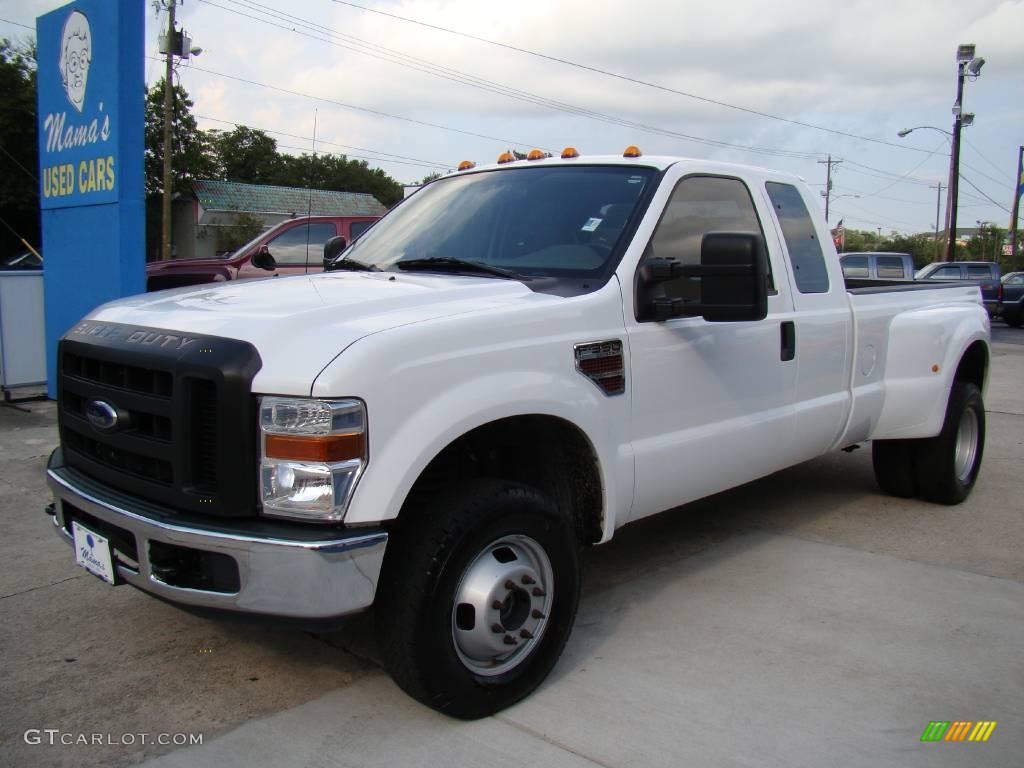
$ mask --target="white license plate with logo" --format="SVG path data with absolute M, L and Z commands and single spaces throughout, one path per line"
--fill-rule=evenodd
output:
M 73 519 L 72 524 L 76 562 L 90 572 L 112 585 L 116 583 L 115 578 L 115 573 L 109 540 L 81 525 Z

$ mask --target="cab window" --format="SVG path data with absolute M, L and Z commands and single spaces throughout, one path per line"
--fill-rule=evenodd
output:
M 849 278 L 869 278 L 869 258 L 865 256 L 851 257 L 843 257 L 841 261 L 843 276 Z
M 790 184 L 767 182 L 766 187 L 781 228 L 790 260 L 797 289 L 801 293 L 827 293 L 830 285 L 822 248 L 817 236 L 812 219 L 797 188 Z
M 876 262 L 877 274 L 879 278 L 888 279 L 902 279 L 906 277 L 906 273 L 903 259 L 896 256 L 878 256 Z
M 644 259 L 671 257 L 686 265 L 700 264 L 700 252 L 703 236 L 710 232 L 735 232 L 757 234 L 765 248 L 763 231 L 748 189 L 742 181 L 734 178 L 703 176 L 695 176 L 682 179 L 675 188 L 644 255 Z M 663 284 L 664 296 L 691 301 L 700 301 L 699 278 L 681 278 Z
M 269 251 L 279 265 L 304 266 L 310 263 L 319 263 L 322 258 L 323 248 L 327 240 L 336 235 L 336 229 L 334 223 L 316 223 L 300 225 L 286 230 L 267 243 Z

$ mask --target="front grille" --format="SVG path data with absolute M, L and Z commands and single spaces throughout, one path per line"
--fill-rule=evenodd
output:
M 110 324 L 99 326 L 84 324 L 61 341 L 59 353 L 59 423 L 68 465 L 112 488 L 184 512 L 224 516 L 247 516 L 255 513 L 256 465 L 255 405 L 251 393 L 251 381 L 261 364 L 254 348 L 247 343 L 213 337 L 182 337 L 164 332 Z
M 217 456 L 218 450 L 216 424 L 217 418 L 217 406 L 216 387 L 211 381 L 192 381 L 192 403 L 191 414 L 192 424 L 193 484 L 199 490 L 209 492 L 216 488 L 217 476 Z

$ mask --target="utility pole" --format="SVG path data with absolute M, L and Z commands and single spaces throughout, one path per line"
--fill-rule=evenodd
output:
M 929 187 L 937 189 L 936 214 L 935 225 L 935 242 L 936 246 L 935 251 L 935 260 L 938 261 L 940 256 L 939 223 L 940 219 L 941 199 L 943 187 L 942 183 L 938 182 L 937 187 Z
M 166 260 L 171 258 L 171 210 L 172 188 L 172 124 L 174 99 L 173 70 L 175 27 L 175 12 L 177 0 L 166 0 L 168 11 L 167 46 L 166 59 L 164 105 L 163 166 L 162 232 L 160 259 Z
M 832 160 L 830 153 L 826 161 L 817 161 L 819 164 L 827 164 L 827 177 L 825 189 L 821 194 L 825 197 L 825 210 L 826 222 L 829 222 L 830 195 L 832 188 L 831 174 L 833 165 L 841 164 L 842 160 Z
M 958 198 L 960 145 L 963 122 L 963 110 L 962 106 L 964 81 L 966 76 L 976 78 L 985 62 L 983 58 L 975 57 L 975 44 L 960 44 L 957 53 L 957 95 L 953 108 L 954 120 L 949 187 L 949 201 L 947 213 L 949 236 L 947 247 L 947 261 L 956 261 L 956 231 Z
M 1012 212 L 1010 232 L 1011 242 L 1011 267 L 1014 272 L 1018 269 L 1018 254 L 1019 250 L 1018 241 L 1018 220 L 1020 209 L 1020 202 L 1022 191 L 1024 188 L 1024 146 L 1019 146 L 1018 166 L 1015 186 L 1014 201 L 1012 208 Z

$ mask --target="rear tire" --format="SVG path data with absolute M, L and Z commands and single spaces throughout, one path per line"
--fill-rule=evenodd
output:
M 939 435 L 922 441 L 915 459 L 917 483 L 921 499 L 952 506 L 964 501 L 974 487 L 982 460 L 985 438 L 985 410 L 980 390 L 973 384 L 956 380 L 953 386 L 947 406 L 943 427 Z
M 1019 306 L 1013 311 L 1008 311 L 1004 309 L 1003 319 L 1008 326 L 1016 328 L 1020 328 L 1024 319 L 1024 308 Z
M 572 524 L 551 501 L 534 489 L 508 482 L 482 479 L 455 493 L 429 500 L 403 512 L 404 519 L 388 546 L 375 612 L 378 643 L 388 672 L 403 690 L 424 704 L 450 716 L 472 719 L 488 716 L 524 698 L 542 682 L 559 658 L 572 628 L 578 604 L 580 580 L 577 542 Z
M 876 481 L 883 492 L 893 496 L 904 498 L 912 498 L 918 495 L 918 486 L 915 468 L 915 458 L 920 440 L 874 440 L 872 444 L 872 462 Z

